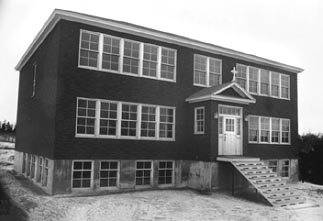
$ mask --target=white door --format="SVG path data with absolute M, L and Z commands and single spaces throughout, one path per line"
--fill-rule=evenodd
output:
M 241 118 L 234 117 L 228 116 L 224 116 L 219 118 L 219 121 L 223 121 L 218 123 L 221 125 L 221 131 L 219 131 L 219 155 L 242 155 L 241 134 Z

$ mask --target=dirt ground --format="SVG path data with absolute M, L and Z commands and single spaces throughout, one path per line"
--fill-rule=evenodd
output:
M 290 210 L 274 208 L 264 204 L 242 198 L 233 197 L 229 193 L 219 192 L 215 192 L 209 195 L 205 195 L 189 190 L 158 190 L 85 197 L 48 196 L 35 186 L 28 179 L 14 173 L 10 158 L 11 154 L 0 148 L 0 158 L 2 162 L 9 162 L 9 164 L 3 163 L 0 169 L 0 220 L 66 220 L 70 221 L 95 220 L 95 221 L 106 220 L 180 220 L 204 221 L 209 220 L 280 220 L 284 221 L 311 220 L 323 220 L 323 186 L 320 186 L 307 183 L 303 184 L 299 183 L 293 186 L 306 197 L 309 203 L 316 204 L 320 206 L 302 209 Z

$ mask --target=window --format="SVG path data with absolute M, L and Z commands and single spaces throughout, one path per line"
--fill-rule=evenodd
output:
M 36 156 L 34 155 L 32 155 L 31 169 L 30 176 L 32 179 L 35 177 L 36 161 Z
M 167 184 L 172 184 L 173 182 L 173 161 L 161 161 L 159 162 L 158 175 L 158 184 L 162 185 Z
M 156 135 L 155 130 L 156 132 L 156 107 L 152 106 L 142 106 L 141 115 L 141 137 L 150 137 L 154 138 Z
M 101 101 L 100 118 L 100 135 L 116 136 L 117 118 L 117 103 Z
M 247 66 L 243 65 L 237 64 L 237 70 L 238 72 L 236 76 L 236 80 L 239 85 L 243 88 L 247 90 Z
M 44 168 L 42 180 L 42 186 L 47 186 L 48 181 L 49 167 L 49 160 L 45 158 L 44 163 Z
M 281 75 L 281 97 L 284 98 L 289 99 L 289 95 L 290 91 L 289 93 L 290 83 L 290 79 L 288 75 Z
M 278 171 L 278 161 L 276 160 L 270 160 L 268 164 L 270 164 L 267 166 L 271 169 L 272 169 L 273 172 L 277 173 Z
M 258 76 L 259 70 L 258 68 L 250 67 L 249 68 L 249 92 L 254 93 L 258 93 Z
M 175 51 L 171 49 L 163 48 L 162 48 L 161 67 L 161 77 L 162 79 L 173 80 L 175 79 Z
M 98 63 L 99 47 L 99 35 L 98 33 L 90 32 L 82 30 L 81 32 L 80 49 L 79 63 L 81 66 L 96 67 L 97 67 Z
M 77 133 L 80 134 L 94 134 L 95 118 L 96 118 L 95 114 L 96 110 L 96 102 L 95 100 L 83 99 L 78 99 L 77 106 Z
M 170 107 L 153 105 L 122 102 L 97 99 L 77 98 L 77 109 L 76 113 L 77 117 L 76 126 L 76 137 L 83 137 L 116 138 L 139 139 L 162 140 L 174 140 L 175 136 L 175 107 Z
M 26 175 L 29 176 L 30 176 L 31 168 L 31 154 L 28 154 L 27 158 L 26 171 Z
M 260 119 L 260 142 L 263 142 L 267 143 L 269 142 L 270 126 L 270 118 L 262 117 Z
M 121 136 L 136 136 L 137 122 L 137 105 L 123 104 L 122 105 L 122 112 L 121 131 Z
M 290 161 L 288 160 L 282 160 L 281 163 L 281 169 L 280 173 L 281 177 L 289 177 L 289 175 Z
M 269 82 L 270 84 L 269 79 L 270 81 L 269 76 L 269 71 L 267 70 L 261 69 L 260 72 L 261 73 L 260 78 L 260 93 L 263 95 L 269 95 Z
M 281 124 L 282 122 L 282 135 L 281 133 L 282 138 L 281 142 L 284 143 L 290 143 L 290 121 L 286 119 L 282 119 Z
M 144 44 L 144 49 L 143 68 L 143 72 L 142 74 L 146 76 L 156 77 L 157 75 L 158 49 L 158 47 L 153 45 Z
M 145 185 L 149 185 L 151 184 L 152 174 L 152 162 L 150 161 L 137 161 L 136 164 L 136 185 L 138 186 Z
M 194 56 L 194 85 L 201 86 L 211 87 L 212 86 L 220 85 L 222 81 L 222 61 L 219 59 L 212 58 L 196 54 Z
M 118 172 L 119 170 L 118 161 L 101 161 L 100 168 L 100 187 L 114 187 L 118 186 Z
M 25 153 L 23 153 L 23 157 L 22 168 L 22 172 L 23 174 L 26 173 L 26 169 L 27 159 L 27 154 Z
M 225 132 L 235 132 L 235 120 L 232 118 L 225 118 Z
M 34 63 L 33 66 L 33 70 L 32 75 L 33 79 L 32 86 L 32 96 L 30 97 L 34 97 L 36 92 L 36 81 L 37 67 L 37 63 Z
M 197 134 L 202 134 L 204 133 L 204 129 L 205 125 L 204 126 L 205 118 L 204 107 L 198 107 L 194 109 L 194 114 L 195 118 L 194 123 L 194 133 Z
M 72 188 L 89 188 L 91 187 L 92 173 L 92 161 L 75 161 L 73 162 L 72 175 Z
M 274 143 L 279 143 L 280 141 L 280 119 L 274 118 L 272 118 L 271 121 L 271 142 Z
M 261 143 L 282 144 L 290 144 L 290 121 L 289 119 L 285 119 L 266 117 L 253 116 L 249 116 L 249 142 L 257 142 Z M 260 131 L 260 140 L 258 140 L 258 131 Z
M 123 67 L 123 72 L 135 74 L 138 74 L 139 68 L 139 49 L 140 45 L 139 42 L 132 41 L 128 40 L 125 40 L 124 43 L 124 48 Z
M 38 166 L 36 178 L 36 182 L 40 183 L 41 181 L 41 179 L 43 171 L 43 159 L 44 158 L 40 157 L 38 159 Z
M 103 43 L 102 62 L 102 69 L 117 71 L 118 71 L 119 67 L 120 49 L 120 39 L 109 36 L 104 36 L 103 39 Z
M 250 116 L 249 119 L 249 142 L 258 142 L 259 126 L 259 118 L 255 116 Z
M 279 73 L 273 72 L 271 74 L 271 95 L 275 97 L 279 97 L 280 94 L 279 93 L 280 80 L 279 75 L 280 77 Z
M 219 134 L 223 134 L 223 118 L 224 117 L 220 116 L 219 116 L 218 120 L 219 119 L 218 126 L 219 128 L 218 127 L 219 133 Z
M 107 71 L 111 73 L 125 74 L 135 76 L 175 82 L 176 80 L 176 50 L 151 44 L 147 44 L 145 43 L 117 37 L 100 33 L 92 32 L 84 30 L 80 30 L 80 37 L 79 60 L 79 67 L 84 68 L 95 69 L 101 71 Z
M 159 133 L 159 137 L 162 138 L 173 138 L 174 136 L 174 110 L 175 109 L 162 107 L 161 109 L 160 107 L 160 116 Z

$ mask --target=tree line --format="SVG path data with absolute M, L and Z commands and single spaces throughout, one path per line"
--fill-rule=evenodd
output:
M 315 134 L 310 133 L 299 136 L 300 151 L 299 152 L 299 177 L 301 181 L 305 181 L 317 184 L 323 185 L 323 134 Z
M 4 120 L 5 121 L 0 121 L 0 133 L 15 133 L 16 129 L 16 126 L 8 121 Z

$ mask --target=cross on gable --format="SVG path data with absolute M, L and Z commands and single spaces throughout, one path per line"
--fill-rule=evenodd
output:
M 238 72 L 234 66 L 233 69 L 232 68 L 231 73 L 233 73 L 233 76 L 232 81 L 235 81 L 236 80 L 236 76 L 238 73 Z

